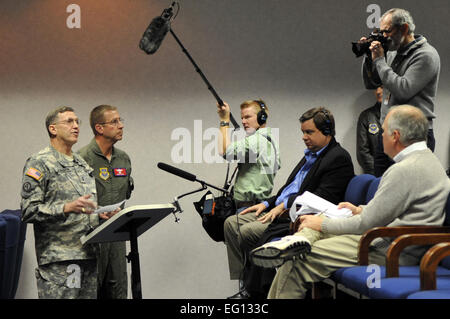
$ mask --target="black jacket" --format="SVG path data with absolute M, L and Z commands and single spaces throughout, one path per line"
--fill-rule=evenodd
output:
M 359 115 L 357 126 L 357 148 L 356 150 L 358 162 L 363 169 L 364 173 L 374 175 L 374 155 L 378 142 L 379 134 L 381 134 L 380 115 L 380 104 L 376 103 L 375 105 L 365 110 Z
M 288 208 L 291 207 L 297 196 L 300 196 L 303 192 L 308 191 L 329 201 L 335 204 L 343 201 L 346 189 L 349 182 L 354 176 L 354 170 L 350 154 L 344 149 L 332 138 L 328 146 L 319 156 L 311 168 L 304 180 L 297 194 L 291 195 L 288 200 Z M 306 161 L 304 156 L 289 176 L 285 185 L 279 190 L 277 194 L 268 200 L 269 206 L 267 210 L 274 208 L 276 199 L 280 196 L 283 190 L 292 182 L 299 171 Z
M 349 182 L 354 176 L 354 170 L 351 158 L 348 152 L 339 145 L 333 137 L 328 146 L 319 156 L 311 168 L 304 180 L 298 193 L 289 197 L 288 202 L 289 209 L 297 196 L 301 195 L 304 191 L 308 191 L 317 195 L 335 204 L 343 201 L 346 189 Z M 244 274 L 245 287 L 253 298 L 266 298 L 268 292 L 273 279 L 275 275 L 275 270 L 258 267 L 250 263 L 246 263 Z M 282 217 L 274 220 L 264 232 L 256 247 L 262 245 L 276 237 L 282 237 L 290 234 L 290 219 Z M 306 159 L 302 158 L 290 175 L 285 185 L 279 190 L 277 194 L 268 200 L 270 206 L 267 211 L 275 207 L 275 202 L 277 198 L 282 192 L 294 179 L 298 172 L 305 163 Z

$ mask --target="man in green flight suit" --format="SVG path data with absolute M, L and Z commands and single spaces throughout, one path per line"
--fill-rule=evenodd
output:
M 122 140 L 123 133 L 124 121 L 120 116 L 116 107 L 108 105 L 99 105 L 92 110 L 90 114 L 90 125 L 94 133 L 94 137 L 90 143 L 79 150 L 79 153 L 94 170 L 94 174 L 97 191 L 98 205 L 103 206 L 117 203 L 129 198 L 134 187 L 131 175 L 131 162 L 129 156 L 123 151 L 113 146 L 116 142 Z M 127 281 L 126 246 L 125 242 L 100 243 L 100 253 L 98 257 L 98 299 L 127 299 Z

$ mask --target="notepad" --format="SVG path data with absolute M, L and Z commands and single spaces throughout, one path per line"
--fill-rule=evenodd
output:
M 306 191 L 301 195 L 296 198 L 289 212 L 290 217 L 293 222 L 297 219 L 298 216 L 308 214 L 315 214 L 322 213 L 326 216 L 330 218 L 342 218 L 351 217 L 352 213 L 350 209 L 344 208 L 338 209 L 336 205 L 308 191 Z M 298 205 L 302 205 L 300 209 L 297 208 Z

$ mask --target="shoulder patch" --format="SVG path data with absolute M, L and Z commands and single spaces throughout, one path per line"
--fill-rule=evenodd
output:
M 368 127 L 369 134 L 370 133 L 374 135 L 378 133 L 379 132 L 379 128 L 377 124 L 375 123 L 370 123 Z
M 110 175 L 108 169 L 109 168 L 99 168 L 99 177 L 106 181 L 109 177 Z
M 27 193 L 31 192 L 36 186 L 34 186 L 29 182 L 25 182 L 22 187 L 23 191 Z
M 38 170 L 34 168 L 30 167 L 25 174 L 26 175 L 31 177 L 38 181 L 43 177 L 43 173 Z

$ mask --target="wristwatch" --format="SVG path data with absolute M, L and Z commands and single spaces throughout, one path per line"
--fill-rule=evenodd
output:
M 229 126 L 230 123 L 225 121 L 220 121 L 220 126 L 222 127 Z

